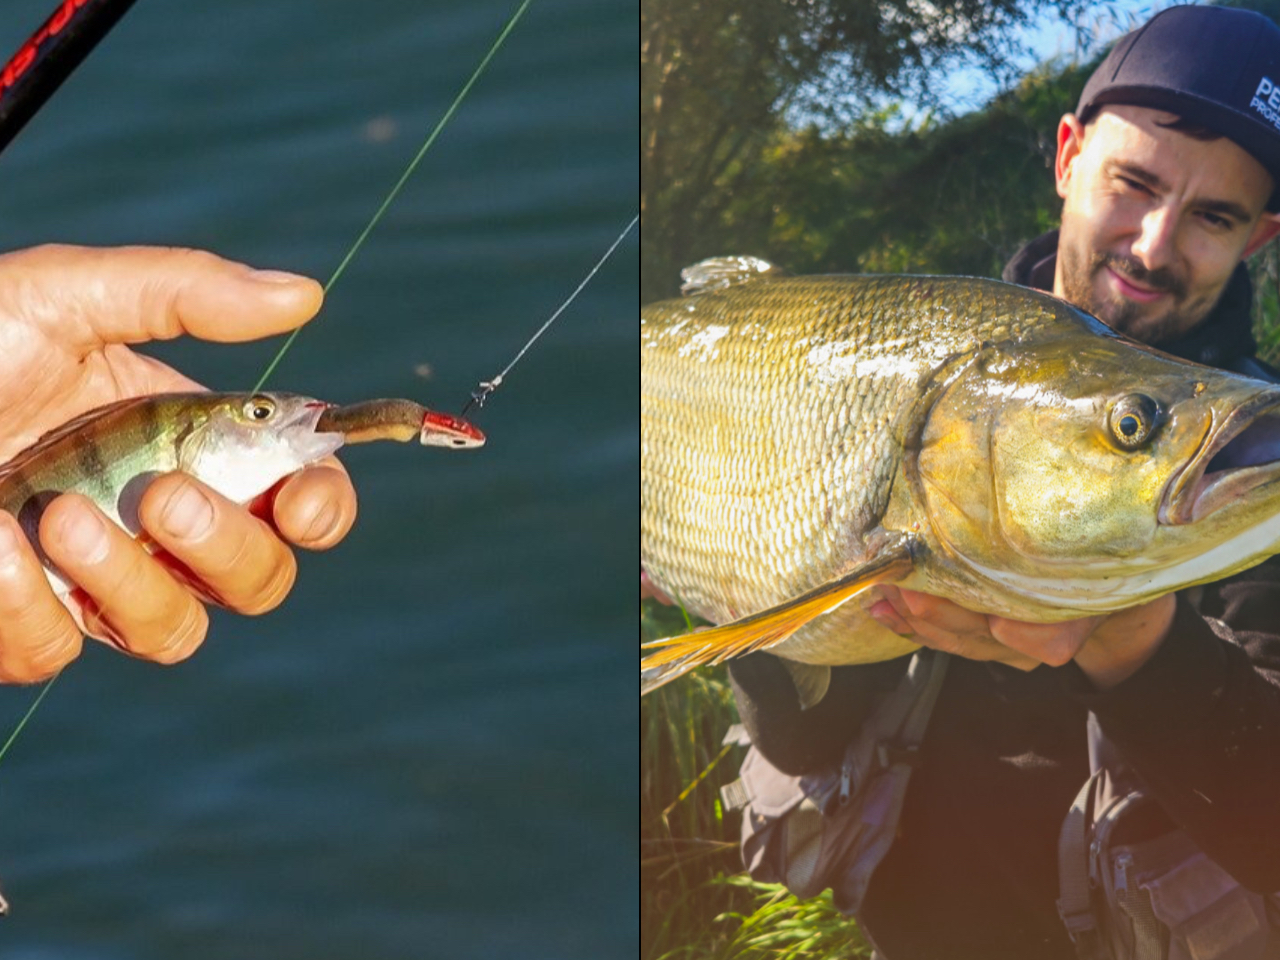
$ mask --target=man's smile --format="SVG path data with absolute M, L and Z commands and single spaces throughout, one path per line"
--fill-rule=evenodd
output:
M 1142 303 L 1150 303 L 1168 294 L 1169 290 L 1155 289 L 1140 285 L 1134 281 L 1125 277 L 1107 264 L 1103 269 L 1114 291 L 1127 298 Z

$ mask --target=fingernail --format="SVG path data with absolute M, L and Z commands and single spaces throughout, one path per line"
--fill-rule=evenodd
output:
M 280 285 L 300 282 L 307 279 L 299 275 L 283 271 L 273 270 L 253 270 L 247 276 L 255 282 L 267 284 Z
M 332 534 L 336 528 L 339 517 L 339 513 L 335 505 L 327 502 L 315 515 L 308 526 L 304 535 L 304 541 L 311 542 L 322 540 Z
M 63 520 L 58 533 L 65 547 L 84 563 L 96 563 L 104 559 L 108 551 L 107 533 L 103 524 L 97 515 L 85 508 L 73 512 Z
M 170 497 L 161 514 L 161 522 L 166 531 L 176 537 L 187 539 L 198 539 L 206 533 L 212 525 L 214 517 L 213 506 L 200 490 L 185 481 Z

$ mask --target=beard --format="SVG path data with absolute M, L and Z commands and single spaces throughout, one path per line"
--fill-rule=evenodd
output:
M 1148 270 L 1135 258 L 1112 253 L 1082 250 L 1060 242 L 1057 262 L 1061 269 L 1065 299 L 1101 320 L 1113 329 L 1141 342 L 1154 344 L 1175 338 L 1188 331 L 1208 313 L 1208 304 L 1188 301 L 1186 281 L 1168 267 Z M 1171 302 L 1166 305 L 1145 304 L 1116 293 L 1099 293 L 1098 275 L 1107 268 L 1147 289 L 1165 292 Z

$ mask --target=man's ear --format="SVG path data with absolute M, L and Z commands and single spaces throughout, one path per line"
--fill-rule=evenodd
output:
M 1247 259 L 1280 233 L 1280 214 L 1264 212 L 1255 226 L 1242 255 L 1242 259 Z
M 1061 198 L 1066 199 L 1075 161 L 1080 155 L 1085 134 L 1084 126 L 1075 115 L 1067 113 L 1060 120 L 1057 133 L 1057 151 L 1055 165 L 1055 172 L 1057 192 Z

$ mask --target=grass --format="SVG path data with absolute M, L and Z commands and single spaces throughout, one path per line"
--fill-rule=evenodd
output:
M 641 957 L 647 960 L 811 960 L 870 956 L 853 922 L 834 909 L 828 895 L 801 902 L 780 886 L 757 883 L 743 872 L 738 846 L 740 814 L 722 809 L 719 787 L 736 779 L 745 749 L 722 744 L 725 732 L 739 719 L 723 667 L 699 670 L 654 692 L 641 700 Z M 641 604 L 641 640 L 687 632 L 695 625 L 682 610 L 646 600 Z
M 1280 245 L 1273 241 L 1247 261 L 1254 288 L 1254 331 L 1258 344 L 1258 357 L 1274 366 L 1280 365 L 1280 311 Z

